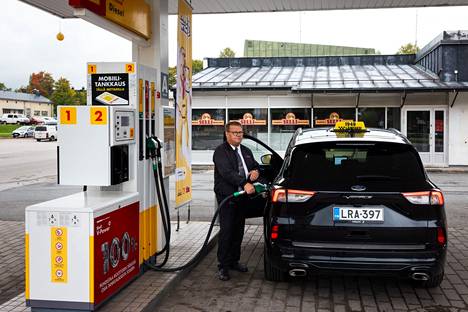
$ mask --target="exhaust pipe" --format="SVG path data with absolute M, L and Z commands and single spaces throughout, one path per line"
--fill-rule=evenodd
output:
M 302 269 L 292 269 L 289 271 L 289 275 L 292 277 L 299 277 L 306 276 L 307 274 L 306 270 Z
M 429 275 L 426 273 L 420 272 L 416 272 L 411 275 L 411 278 L 416 281 L 425 281 L 429 280 Z

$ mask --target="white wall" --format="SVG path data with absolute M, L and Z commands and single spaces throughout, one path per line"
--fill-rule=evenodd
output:
M 449 128 L 449 165 L 468 165 L 468 93 L 460 91 L 453 107 L 449 109 L 449 118 L 448 122 Z M 450 93 L 449 103 L 452 103 L 454 97 L 454 93 Z

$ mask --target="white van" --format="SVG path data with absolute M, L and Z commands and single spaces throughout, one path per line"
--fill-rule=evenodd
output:
M 37 141 L 46 140 L 53 141 L 57 140 L 57 126 L 55 125 L 38 125 L 40 126 L 36 126 L 34 133 L 34 137 Z
M 7 114 L 3 114 L 1 118 L 0 119 L 0 123 L 11 124 L 29 124 L 30 122 L 29 118 L 28 118 L 21 114 L 16 114 L 11 113 Z

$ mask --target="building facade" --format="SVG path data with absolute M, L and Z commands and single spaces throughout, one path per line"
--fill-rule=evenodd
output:
M 53 107 L 52 102 L 48 99 L 40 95 L 31 94 L 14 92 L 10 91 L 0 91 L 0 115 L 8 113 L 14 113 L 23 114 L 28 117 L 36 116 L 49 117 L 53 117 Z
M 277 151 L 284 151 L 289 139 L 297 128 L 333 126 L 338 120 L 360 120 L 365 122 L 367 127 L 386 128 L 396 128 L 409 138 L 419 152 L 426 166 L 445 166 L 468 165 L 468 72 L 468 43 L 465 36 L 467 32 L 446 32 L 422 49 L 418 55 L 331 56 L 321 57 L 254 58 L 208 59 L 208 67 L 193 77 L 193 91 L 192 136 L 193 164 L 209 164 L 215 147 L 222 142 L 224 124 L 230 120 L 239 120 L 244 124 L 246 132 L 262 140 Z

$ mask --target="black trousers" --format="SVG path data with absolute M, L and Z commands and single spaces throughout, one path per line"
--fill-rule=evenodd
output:
M 230 201 L 221 207 L 219 213 L 219 217 L 220 229 L 218 237 L 218 248 L 217 255 L 219 268 L 229 268 L 230 265 L 236 264 L 240 260 L 241 248 L 244 232 L 245 220 L 243 204 L 245 204 L 243 199 L 235 198 Z M 218 204 L 224 199 L 217 196 Z

